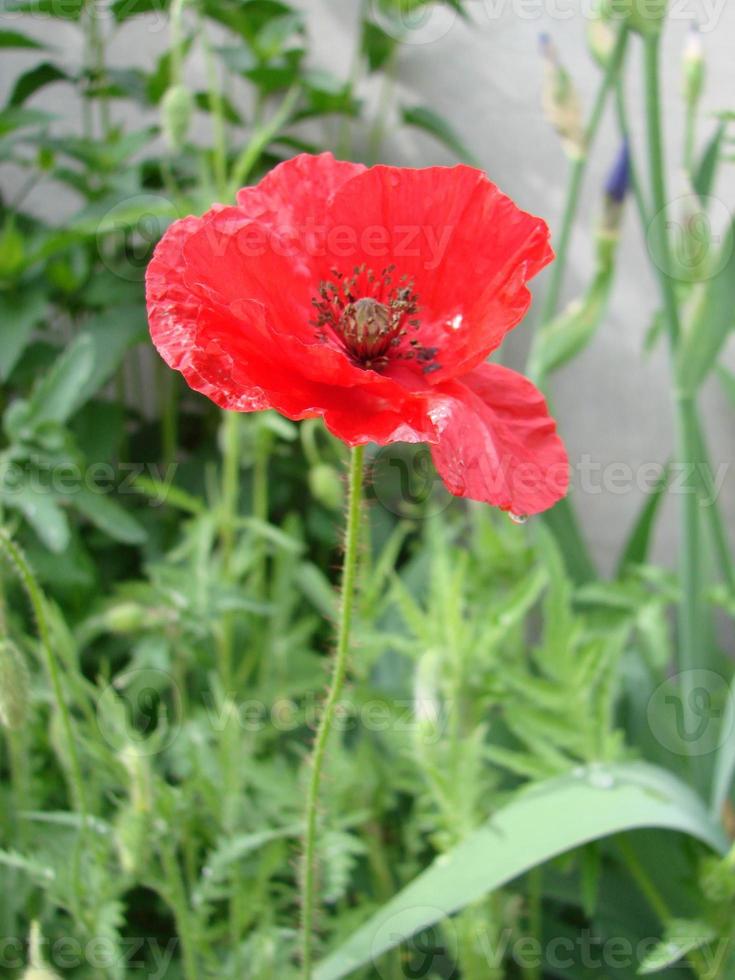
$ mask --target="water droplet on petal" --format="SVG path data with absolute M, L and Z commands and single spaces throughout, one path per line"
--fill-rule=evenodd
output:
M 522 525 L 527 523 L 528 519 L 528 515 L 518 514 L 509 511 L 508 514 L 509 517 L 512 522 L 518 525 Z

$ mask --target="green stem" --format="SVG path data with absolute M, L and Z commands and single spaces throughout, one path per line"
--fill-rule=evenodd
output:
M 201 980 L 197 952 L 199 945 L 196 941 L 187 894 L 182 872 L 173 846 L 170 841 L 163 841 L 160 852 L 161 862 L 168 887 L 163 896 L 173 913 L 176 924 L 176 928 L 181 945 L 183 968 L 184 980 Z
M 601 122 L 608 94 L 618 75 L 626 49 L 628 36 L 627 28 L 623 26 L 619 31 L 615 47 L 605 69 L 585 132 L 585 149 L 574 162 L 570 176 L 560 235 L 555 245 L 556 259 L 551 268 L 549 285 L 541 310 L 540 320 L 542 326 L 549 322 L 557 312 L 573 229 L 579 204 L 583 180 L 587 166 L 589 150 L 594 142 Z
M 701 471 L 712 472 L 709 453 L 705 437 L 696 413 L 691 422 L 695 430 L 694 437 L 697 443 L 697 457 L 700 464 L 700 491 L 703 497 L 708 497 L 707 501 L 701 504 L 709 521 L 710 531 L 722 577 L 730 590 L 735 593 L 735 571 L 726 526 L 717 500 L 711 496 L 713 487 L 702 480 Z
M 689 103 L 687 107 L 685 125 L 684 148 L 684 168 L 686 173 L 691 177 L 694 171 L 694 164 L 696 140 L 697 108 L 696 104 Z
M 271 444 L 270 431 L 256 419 L 255 448 L 252 475 L 252 509 L 253 517 L 262 524 L 267 524 L 269 517 L 269 463 Z M 255 565 L 253 573 L 252 594 L 258 601 L 266 598 L 267 571 L 267 548 L 264 540 L 260 539 L 257 544 Z
M 44 605 L 44 597 L 32 571 L 22 552 L 5 530 L 0 529 L 0 546 L 19 580 L 27 596 L 33 612 L 48 675 L 52 686 L 56 707 L 59 712 L 65 737 L 70 768 L 70 778 L 72 793 L 78 810 L 86 823 L 87 808 L 85 784 L 77 748 L 77 742 L 62 685 L 59 669 L 52 649 Z
M 651 34 L 644 38 L 646 106 L 653 213 L 657 216 L 651 230 L 656 237 L 657 261 L 653 264 L 657 267 L 672 357 L 676 357 L 681 330 L 668 233 L 662 217 L 668 201 L 665 178 L 660 89 L 660 34 Z M 679 631 L 679 668 L 682 673 L 682 696 L 685 713 L 690 711 L 693 679 L 692 670 L 698 662 L 698 649 L 702 632 L 703 611 L 700 583 L 700 534 L 698 496 L 688 486 L 682 496 L 680 515 L 680 595 L 678 615 Z M 677 395 L 675 404 L 677 427 L 678 462 L 685 467 L 697 462 L 697 451 L 699 443 L 696 407 L 692 398 Z
M 725 526 L 717 500 L 712 500 L 705 507 L 722 577 L 731 590 L 735 591 L 735 571 Z M 650 226 L 649 211 L 644 196 L 640 176 L 631 146 L 630 172 L 631 181 L 642 231 L 646 234 Z M 619 77 L 616 86 L 616 99 L 619 128 L 622 136 L 631 144 L 631 133 L 622 81 Z M 697 454 L 702 466 L 707 468 L 711 473 L 710 457 L 700 422 L 695 417 L 694 422 L 697 434 Z M 710 493 L 710 487 L 702 486 L 701 490 L 705 494 Z
M 397 45 L 386 63 L 383 73 L 378 107 L 374 121 L 370 131 L 368 146 L 368 157 L 371 163 L 378 163 L 387 126 L 387 120 L 391 105 L 397 75 L 398 53 L 399 49 Z
M 232 411 L 223 411 L 223 461 L 221 495 L 220 530 L 220 539 L 222 554 L 222 569 L 226 580 L 231 574 L 240 497 L 240 443 L 241 421 L 240 413 Z M 232 669 L 233 623 L 230 616 L 226 616 L 222 624 L 222 632 L 219 643 L 219 672 L 224 695 L 228 697 L 231 693 Z
M 618 74 L 615 87 L 616 109 L 621 137 L 628 143 L 629 153 L 630 182 L 639 216 L 641 226 L 645 233 L 649 226 L 648 209 L 643 192 L 643 188 L 634 151 L 632 137 L 624 91 L 623 78 Z
M 336 652 L 330 686 L 316 733 L 311 762 L 311 770 L 307 793 L 304 842 L 301 872 L 302 907 L 302 973 L 304 980 L 311 980 L 312 975 L 314 922 L 317 903 L 316 884 L 316 853 L 319 795 L 325 754 L 332 726 L 334 713 L 345 682 L 350 641 L 354 596 L 356 580 L 362 497 L 364 446 L 358 446 L 352 449 L 350 466 L 348 507 Z
M 209 106 L 213 124 L 213 164 L 214 178 L 218 194 L 225 195 L 227 187 L 227 135 L 223 99 L 219 80 L 217 76 L 217 69 L 203 19 L 200 19 L 200 31 L 207 78 Z

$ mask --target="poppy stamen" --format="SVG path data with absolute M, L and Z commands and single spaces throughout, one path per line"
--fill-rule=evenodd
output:
M 402 274 L 399 287 L 394 285 L 395 265 L 388 265 L 378 274 L 364 265 L 354 266 L 352 277 L 348 277 L 335 268 L 329 270 L 334 280 L 322 281 L 319 286 L 319 297 L 311 300 L 318 316 L 311 322 L 317 329 L 317 338 L 322 342 L 328 342 L 330 335 L 338 340 L 356 364 L 365 369 L 379 370 L 387 365 L 391 358 L 412 359 L 417 352 L 420 363 L 429 365 L 438 352 L 436 348 L 425 348 L 412 338 L 413 350 L 401 350 L 408 328 L 417 331 L 420 326 L 418 297 L 408 276 Z

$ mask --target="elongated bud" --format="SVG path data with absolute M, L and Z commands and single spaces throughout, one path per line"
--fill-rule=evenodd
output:
M 174 152 L 178 152 L 183 146 L 187 137 L 194 109 L 194 100 L 188 88 L 181 84 L 176 84 L 169 87 L 164 94 L 161 101 L 161 123 L 164 136 L 169 147 Z
M 605 201 L 601 232 L 601 236 L 618 238 L 623 214 L 625 200 L 630 188 L 631 178 L 631 162 L 629 141 L 625 139 L 622 144 L 614 164 L 608 176 L 605 186 Z
M 685 101 L 690 108 L 694 108 L 698 103 L 702 95 L 705 81 L 705 65 L 703 45 L 699 29 L 696 25 L 692 25 L 688 41 L 685 47 L 683 59 L 683 90 Z
M 38 923 L 34 921 L 31 926 L 31 931 L 29 941 L 29 953 L 30 963 L 28 967 L 24 972 L 22 976 L 22 980 L 59 980 L 58 974 L 47 967 L 44 961 L 41 950 L 42 944 L 42 937 Z
M 586 155 L 586 145 L 581 106 L 577 93 L 570 76 L 559 61 L 557 50 L 548 35 L 541 35 L 541 50 L 544 61 L 545 76 L 542 94 L 544 111 L 548 119 L 560 136 L 566 153 L 574 160 Z
M 28 715 L 29 695 L 29 676 L 25 660 L 11 639 L 0 640 L 0 724 L 13 731 L 22 727 Z
M 589 19 L 587 27 L 587 40 L 590 53 L 601 68 L 606 68 L 616 44 L 616 35 L 609 22 L 599 16 Z

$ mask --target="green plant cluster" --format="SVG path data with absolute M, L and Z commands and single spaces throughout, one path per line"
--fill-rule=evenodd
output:
M 170 220 L 204 209 L 303 149 L 379 161 L 389 125 L 419 130 L 467 161 L 471 157 L 450 125 L 429 106 L 402 103 L 395 77 L 417 1 L 362 3 L 351 69 L 345 78 L 315 63 L 311 17 L 280 0 L 4 0 L 3 55 L 34 60 L 14 80 L 0 115 L 0 166 L 23 177 L 0 201 L 0 377 L 2 400 L 0 478 L 0 975 L 11 978 L 288 980 L 299 976 L 299 860 L 310 747 L 322 705 L 335 618 L 346 451 L 315 422 L 220 413 L 149 356 L 143 289 L 144 266 Z M 732 113 L 723 112 L 700 144 L 702 80 L 688 88 L 685 160 L 697 213 L 683 215 L 676 242 L 666 218 L 668 164 L 661 153 L 660 47 L 666 9 L 659 3 L 655 31 L 616 18 L 593 25 L 601 82 L 572 159 L 565 214 L 555 233 L 558 255 L 532 346 L 529 370 L 543 387 L 602 330 L 613 289 L 622 209 L 602 204 L 595 275 L 583 297 L 558 309 L 585 170 L 606 109 L 630 141 L 625 73 L 643 71 L 647 95 L 640 114 L 648 145 L 632 145 L 631 190 L 661 288 L 661 310 L 644 339 L 647 348 L 668 338 L 678 436 L 668 471 L 647 499 L 608 579 L 597 570 L 570 500 L 525 525 L 447 496 L 420 447 L 370 448 L 348 683 L 327 749 L 317 847 L 320 901 L 313 978 L 627 979 L 642 974 L 729 980 L 735 976 L 735 691 L 727 637 L 735 607 L 732 551 L 716 497 L 698 401 L 703 382 L 714 375 L 735 400 L 735 379 L 719 361 L 735 321 L 733 237 L 703 223 L 731 149 Z M 691 492 L 671 497 L 681 519 L 680 563 L 675 572 L 652 563 L 656 520 L 682 467 Z M 152 68 L 112 67 L 107 47 L 147 25 L 167 41 Z M 75 33 L 84 60 L 72 68 L 34 29 L 39 22 Z M 553 88 L 546 105 L 556 123 L 583 109 L 584 98 L 553 107 L 554 94 L 573 92 L 573 72 Z M 55 190 L 75 209 L 65 221 L 47 221 L 33 204 Z M 49 85 L 70 97 L 64 117 L 39 107 Z

